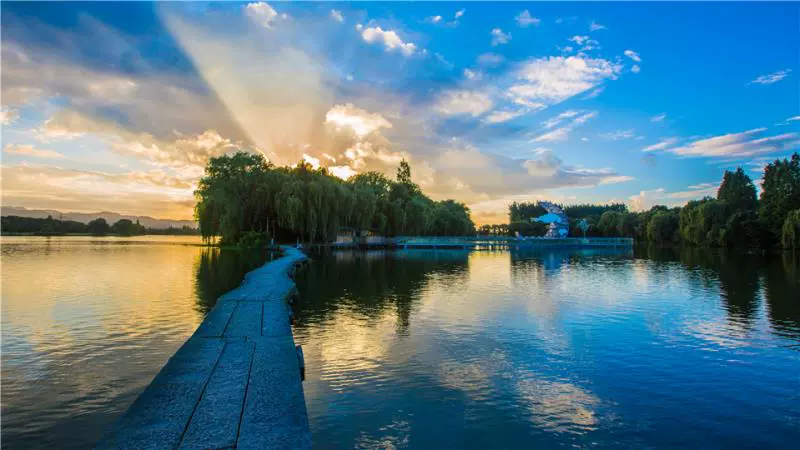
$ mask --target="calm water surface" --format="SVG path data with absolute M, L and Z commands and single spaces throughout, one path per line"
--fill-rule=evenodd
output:
M 768 261 L 699 252 L 668 253 L 638 249 L 636 254 L 599 252 L 542 253 L 522 252 L 479 253 L 408 251 L 393 253 L 340 253 L 318 258 L 300 280 L 301 299 L 295 336 L 305 352 L 307 379 L 303 384 L 316 448 L 550 448 L 554 447 L 747 448 L 793 448 L 800 443 L 800 288 L 797 262 L 786 258 Z
M 148 384 L 165 362 L 192 333 L 220 294 L 237 286 L 245 273 L 263 263 L 267 255 L 241 253 L 202 246 L 198 237 L 145 236 L 136 238 L 46 237 L 3 237 L 1 278 L 2 298 L 2 448 L 90 448 Z
M 678 447 L 792 447 L 800 441 L 800 264 L 787 256 L 767 260 L 696 251 L 670 252 L 643 249 L 632 252 L 516 252 L 407 251 L 319 254 L 298 281 L 301 293 L 294 336 L 304 349 L 308 374 L 304 388 L 316 448 L 391 448 Z M 236 286 L 244 273 L 267 257 L 200 247 L 197 238 L 2 238 L 2 442 L 4 448 L 88 447 L 120 415 L 197 325 L 220 294 Z

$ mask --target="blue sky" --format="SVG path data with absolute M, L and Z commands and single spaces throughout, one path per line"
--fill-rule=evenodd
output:
M 434 198 L 454 198 L 469 204 L 478 223 L 503 222 L 510 201 L 550 199 L 566 203 L 624 201 L 636 210 L 656 204 L 678 205 L 714 192 L 724 170 L 742 166 L 757 180 L 764 162 L 800 149 L 800 97 L 798 77 L 799 3 L 370 3 L 2 3 L 2 164 L 4 205 L 89 212 L 100 210 L 183 219 L 191 217 L 194 187 L 208 158 L 236 150 L 261 152 L 276 164 L 293 164 L 302 159 L 328 167 L 342 178 L 369 169 L 393 174 L 401 158 L 411 161 L 414 179 Z

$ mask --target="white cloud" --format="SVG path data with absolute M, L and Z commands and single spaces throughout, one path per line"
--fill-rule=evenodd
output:
M 312 156 L 305 153 L 303 153 L 302 156 L 303 161 L 307 163 L 313 167 L 311 168 L 318 169 L 320 166 L 320 159 Z
M 579 49 L 579 54 L 593 50 L 599 48 L 600 46 L 598 41 L 590 38 L 589 36 L 576 35 L 568 39 L 568 41 L 573 42 L 581 47 Z M 574 49 L 570 46 L 563 48 L 564 52 L 570 52 Z
M 634 73 L 639 73 L 641 69 L 639 65 L 633 65 L 631 68 L 631 72 Z
M 483 77 L 482 76 L 481 72 L 469 69 L 464 69 L 463 73 L 466 79 L 473 81 L 479 80 Z
M 778 135 L 759 137 L 766 129 L 760 128 L 739 133 L 735 133 L 698 140 L 682 146 L 670 148 L 665 151 L 681 156 L 690 157 L 748 157 L 756 155 L 773 153 L 790 149 L 794 145 L 800 144 L 800 140 L 796 133 L 786 133 Z
M 532 142 L 543 142 L 566 141 L 571 131 L 575 128 L 584 124 L 589 120 L 597 116 L 597 112 L 580 113 L 572 110 L 568 110 L 561 114 L 542 123 L 546 130 L 554 127 L 565 119 L 575 117 L 570 123 L 553 130 L 544 133 L 534 138 Z
M 362 33 L 362 38 L 369 43 L 382 43 L 384 46 L 387 52 L 398 50 L 406 56 L 410 56 L 414 54 L 417 48 L 415 44 L 410 42 L 404 42 L 394 30 L 384 30 L 379 26 L 377 27 L 371 27 L 363 29 Z
M 788 77 L 792 71 L 791 69 L 785 69 L 772 73 L 756 77 L 756 78 L 747 84 L 755 84 L 766 85 L 775 83 L 780 81 Z
M 715 188 L 718 186 L 714 183 L 700 183 L 700 184 L 688 186 L 688 189 L 702 189 Z
M 573 120 L 573 125 L 581 125 L 585 123 L 589 120 L 597 116 L 598 113 L 595 111 L 591 111 L 593 112 L 589 112 L 577 117 Z
M 575 35 L 568 39 L 568 40 L 577 44 L 578 45 L 582 45 L 590 40 L 590 36 L 585 36 Z
M 4 153 L 28 156 L 36 158 L 51 159 L 58 159 L 65 158 L 63 154 L 50 150 L 38 149 L 31 145 L 23 145 L 7 144 L 4 149 Z
M 446 59 L 443 55 L 437 52 L 435 53 L 434 54 L 434 58 L 448 71 L 453 69 L 455 65 L 451 62 Z M 427 53 L 424 49 L 422 53 Z
M 575 95 L 593 88 L 607 79 L 615 79 L 621 70 L 621 66 L 602 59 L 597 59 L 577 56 L 563 57 L 555 57 L 539 58 L 523 63 L 517 73 L 517 78 L 522 81 L 509 87 L 508 92 L 515 97 L 547 104 L 556 104 Z
M 793 122 L 800 121 L 800 116 L 795 116 L 787 118 L 783 121 L 775 123 L 776 126 L 785 126 L 793 124 L 791 123 Z
M 661 113 L 657 115 L 650 118 L 650 122 L 654 123 L 658 123 L 662 122 L 666 119 L 667 115 L 666 113 Z
M 68 123 L 60 123 L 52 118 L 50 118 L 45 121 L 43 125 L 34 129 L 30 130 L 34 138 L 41 142 L 63 141 L 72 140 L 84 136 L 86 133 L 82 131 L 74 131 Z
M 604 133 L 601 137 L 605 139 L 616 141 L 618 140 L 631 139 L 636 137 L 635 130 L 633 129 L 629 129 L 625 130 L 619 130 L 612 132 Z
M 524 161 L 523 166 L 529 174 L 534 177 L 552 177 L 562 165 L 562 161 L 549 149 L 539 149 L 536 153 L 538 158 Z
M 606 26 L 598 23 L 594 21 L 593 20 L 590 24 L 589 29 L 590 27 L 590 31 L 596 31 L 608 28 Z
M 597 97 L 605 90 L 605 86 L 601 86 L 592 90 L 584 96 L 583 97 L 584 100 L 589 99 L 593 99 Z
M 487 115 L 484 119 L 485 122 L 490 123 L 498 123 L 505 122 L 520 116 L 526 113 L 526 110 L 518 110 L 514 111 L 510 110 L 496 110 Z
M 334 20 L 341 23 L 345 20 L 342 12 L 338 10 L 334 9 L 331 9 L 330 13 L 330 17 Z
M 501 55 L 493 53 L 484 53 L 479 55 L 477 59 L 478 63 L 484 66 L 494 66 L 498 65 L 504 61 L 504 57 Z
M 635 180 L 635 178 L 631 176 L 618 175 L 616 176 L 611 176 L 603 178 L 600 182 L 600 184 L 615 184 Z
M 357 136 L 362 137 L 367 135 L 381 128 L 391 128 L 392 124 L 381 115 L 376 113 L 370 113 L 362 109 L 356 107 L 351 103 L 340 105 L 335 105 L 326 113 L 325 122 L 332 124 L 339 128 L 348 127 L 354 131 Z
M 434 105 L 434 109 L 445 115 L 457 115 L 468 114 L 474 117 L 483 114 L 492 108 L 493 102 L 490 97 L 486 92 L 465 90 L 451 90 L 441 94 Z
M 577 116 L 582 111 L 574 110 L 567 110 L 557 115 L 540 123 L 547 129 L 551 129 L 560 123 L 564 120 Z
M 272 26 L 279 16 L 277 12 L 268 3 L 262 2 L 255 3 L 250 3 L 245 6 L 245 13 L 253 21 L 266 28 L 271 28 Z M 281 17 L 285 18 L 287 17 L 284 13 Z
M 19 114 L 17 110 L 9 108 L 3 108 L 0 112 L 0 125 L 10 125 L 16 122 L 19 116 Z
M 648 210 L 657 204 L 663 204 L 665 189 L 662 188 L 651 190 L 642 190 L 638 193 L 629 197 L 629 206 L 632 211 L 644 211 Z
M 514 103 L 518 105 L 526 107 L 530 112 L 537 111 L 544 109 L 548 106 L 543 103 L 516 96 L 511 93 L 506 93 L 505 97 L 509 99 Z
M 572 129 L 568 127 L 562 127 L 551 131 L 547 132 L 540 135 L 533 139 L 534 142 L 544 142 L 565 141 L 568 139 L 569 131 Z
M 426 18 L 426 21 L 430 23 L 436 24 L 442 21 L 442 17 L 441 15 L 437 15 L 435 16 L 430 16 Z
M 161 168 L 167 167 L 190 177 L 199 177 L 209 159 L 238 150 L 259 151 L 254 147 L 241 142 L 235 142 L 222 136 L 216 131 L 210 129 L 198 134 L 185 135 L 179 134 L 177 138 L 173 136 L 169 139 L 156 137 L 149 133 L 132 131 L 112 122 L 94 118 L 67 110 L 61 110 L 45 122 L 44 129 L 58 130 L 58 133 L 79 135 L 90 134 L 105 142 L 113 152 L 139 159 L 143 162 Z
M 540 19 L 536 18 L 531 15 L 527 9 L 516 16 L 515 19 L 518 26 L 525 28 L 529 27 L 531 25 L 538 26 L 540 22 Z
M 465 9 L 457 10 L 454 16 L 457 19 L 463 16 L 465 12 Z
M 678 140 L 675 138 L 666 138 L 668 139 L 663 139 L 659 142 L 655 144 L 649 146 L 642 149 L 643 152 L 651 152 L 655 151 L 664 150 L 675 144 Z
M 495 46 L 508 43 L 511 39 L 511 33 L 505 33 L 499 28 L 493 28 L 490 33 L 492 37 L 491 42 L 491 46 Z
M 637 63 L 642 61 L 640 56 L 635 51 L 631 50 L 625 50 L 623 54 L 632 60 Z
M 471 169 L 478 170 L 489 167 L 494 165 L 494 161 L 488 156 L 482 153 L 475 147 L 469 146 L 463 149 L 449 149 L 443 152 L 437 159 L 436 166 L 441 168 L 458 169 Z
M 327 168 L 331 174 L 342 179 L 347 179 L 356 174 L 356 172 L 349 166 L 331 166 Z

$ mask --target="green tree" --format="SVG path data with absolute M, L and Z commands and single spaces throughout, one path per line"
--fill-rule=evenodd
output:
M 411 176 L 411 171 L 410 166 L 404 158 L 400 163 L 400 167 L 398 168 L 397 175 L 397 182 L 401 184 L 408 185 L 412 185 Z
M 616 235 L 623 237 L 634 237 L 636 233 L 637 215 L 635 214 L 624 212 L 618 213 L 616 228 Z
M 717 199 L 725 202 L 733 211 L 742 212 L 747 212 L 754 211 L 757 205 L 756 189 L 750 177 L 745 174 L 740 166 L 736 171 L 732 172 L 726 170 L 723 175 L 723 179 L 718 189 L 717 195 Z
M 563 206 L 562 208 L 569 218 L 588 218 L 586 219 L 594 218 L 596 222 L 602 214 L 607 211 L 614 211 L 622 213 L 628 212 L 627 206 L 623 203 L 613 203 L 609 204 L 598 205 L 592 204 L 583 204 Z
M 759 218 L 775 239 L 780 236 L 782 226 L 789 212 L 800 208 L 800 155 L 794 153 L 790 159 L 776 160 L 765 167 L 764 175 L 762 181 L 762 192 L 758 212 Z
M 687 243 L 704 246 L 717 246 L 726 245 L 726 225 L 728 217 L 728 206 L 725 202 L 706 197 L 708 198 L 697 201 L 690 201 L 681 209 L 679 225 L 681 238 Z
M 87 224 L 87 229 L 90 234 L 97 236 L 102 236 L 107 235 L 111 231 L 111 227 L 108 225 L 107 221 L 103 218 L 98 218 L 91 221 Z
M 135 223 L 128 219 L 121 219 L 115 223 L 111 227 L 111 232 L 120 235 L 124 236 L 128 236 L 139 235 L 144 234 L 145 230 L 139 223 L 138 221 Z
M 800 249 L 800 209 L 792 211 L 788 214 L 782 228 L 782 237 L 781 242 L 784 248 L 795 250 Z
M 366 229 L 388 235 L 413 234 L 417 235 L 434 233 L 455 234 L 471 233 L 474 227 L 465 204 L 454 202 L 435 202 L 426 196 L 411 180 L 411 167 L 403 160 L 395 182 L 378 172 L 368 172 L 356 175 L 346 181 L 331 175 L 325 168 L 315 169 L 303 160 L 294 167 L 274 167 L 258 155 L 242 153 L 211 158 L 195 193 L 197 200 L 195 211 L 202 235 L 207 239 L 219 235 L 223 244 L 234 244 L 267 242 L 269 237 L 291 242 L 300 239 L 307 241 L 330 241 L 334 239 L 339 228 L 345 226 L 362 230 Z
M 647 225 L 647 240 L 656 244 L 662 244 L 675 243 L 678 238 L 679 222 L 680 220 L 677 212 L 658 210 L 651 217 Z
M 618 236 L 619 230 L 618 225 L 621 219 L 622 213 L 612 210 L 607 210 L 601 215 L 597 225 L 598 230 L 603 236 L 610 237 Z

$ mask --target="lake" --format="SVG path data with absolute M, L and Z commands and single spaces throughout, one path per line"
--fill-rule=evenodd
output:
M 238 286 L 246 272 L 264 263 L 268 256 L 253 252 L 245 254 L 202 246 L 199 237 L 146 236 L 126 238 L 104 237 L 2 237 L 2 448 L 90 448 L 137 397 L 167 360 L 193 332 L 221 294 Z
M 297 278 L 301 299 L 296 308 L 295 340 L 303 346 L 306 362 L 305 394 L 315 448 L 379 448 L 688 447 L 790 447 L 800 440 L 800 261 L 785 255 L 768 259 L 689 249 L 681 251 L 638 248 L 633 251 L 456 251 L 338 252 L 312 255 L 313 263 Z M 201 247 L 197 238 L 2 238 L 2 385 L 3 443 L 6 448 L 89 447 L 126 408 L 198 324 L 220 294 L 237 285 L 243 274 L 269 256 Z

